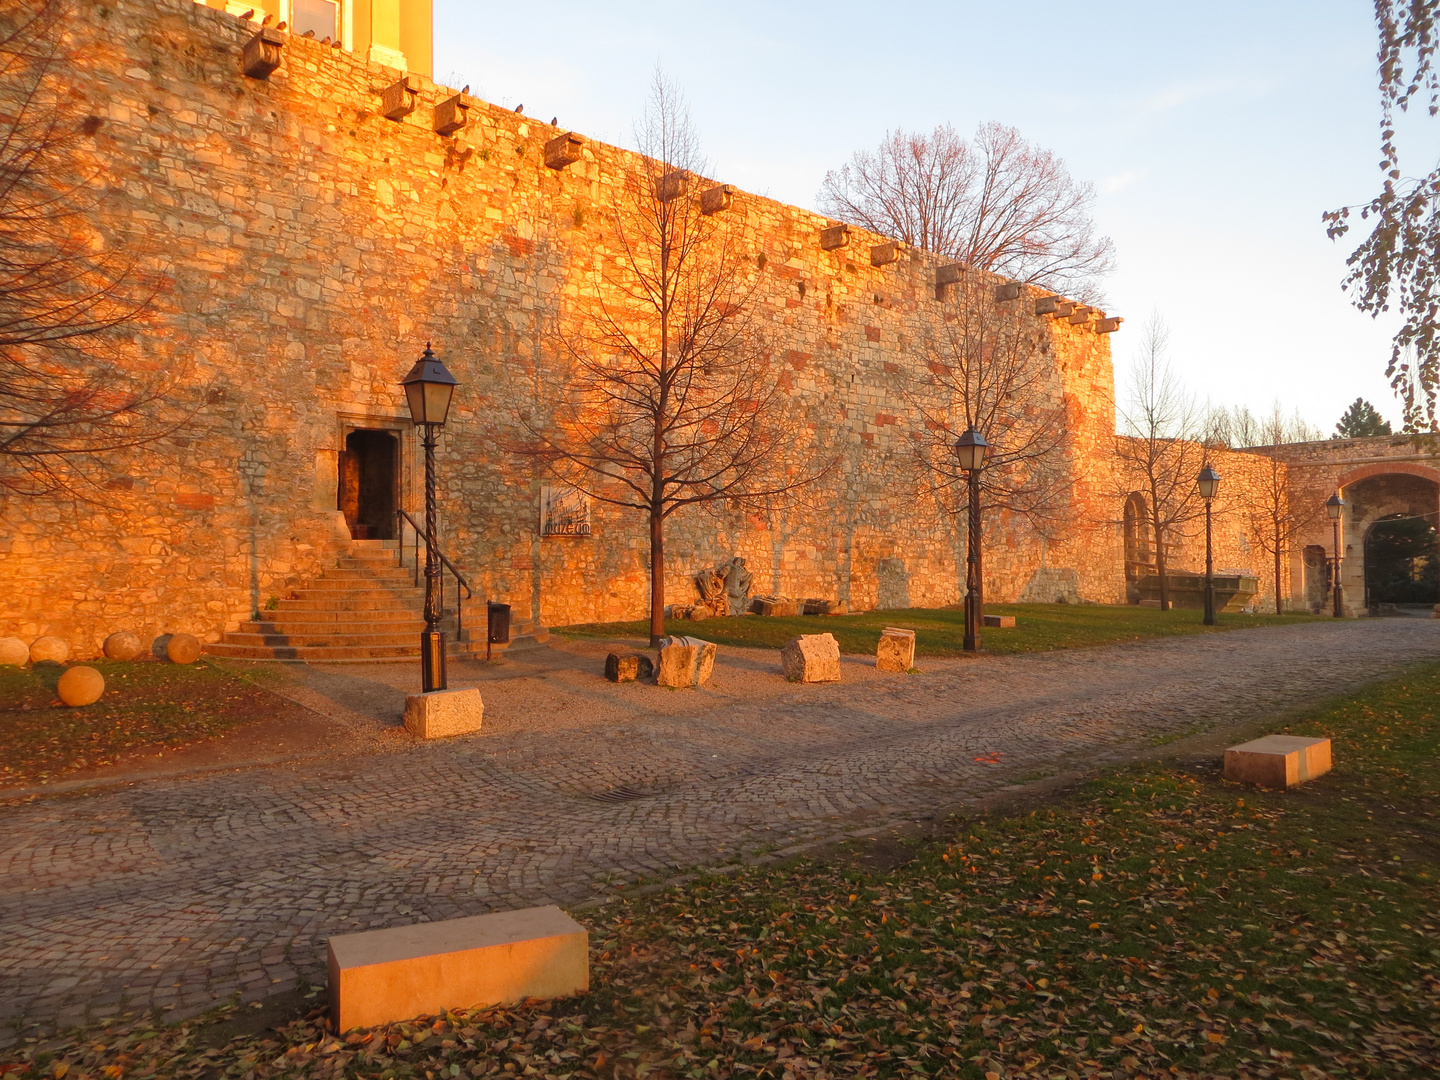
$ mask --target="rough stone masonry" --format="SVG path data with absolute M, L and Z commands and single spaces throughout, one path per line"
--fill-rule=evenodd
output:
M 320 572 L 356 531 L 344 516 L 341 471 L 379 444 L 394 456 L 388 499 L 418 515 L 417 445 L 397 383 L 429 340 L 461 383 L 440 450 L 442 546 L 485 599 L 509 602 L 518 614 L 553 624 L 636 617 L 645 612 L 648 551 L 642 521 L 597 503 L 588 526 L 541 537 L 542 477 L 501 447 L 509 416 L 552 398 L 564 368 L 555 337 L 612 246 L 600 211 L 615 201 L 627 153 L 407 75 L 344 50 L 282 32 L 278 68 L 263 79 L 244 75 L 241 55 L 257 24 L 188 0 L 85 0 L 75 5 L 67 43 L 76 57 L 71 90 L 88 114 L 82 150 L 104 197 L 90 226 L 97 249 L 119 252 L 161 283 L 150 314 L 134 330 L 133 361 L 184 372 L 195 419 L 155 452 L 115 457 L 97 504 L 34 501 L 4 507 L 0 531 L 0 634 L 64 636 L 77 656 L 95 655 L 108 632 L 191 633 L 209 642 Z M 668 590 L 681 603 L 693 599 L 692 574 L 737 554 L 747 560 L 758 593 L 836 598 L 857 609 L 955 603 L 963 586 L 964 524 L 903 484 L 916 418 L 904 384 L 919 362 L 916 345 L 956 301 L 943 283 L 970 271 L 794 207 L 738 191 L 725 197 L 761 272 L 760 316 L 777 343 L 777 374 L 799 444 L 837 446 L 839 466 L 794 506 L 767 513 L 680 513 L 667 526 Z M 1063 405 L 1071 501 L 1063 531 L 1044 542 L 1023 522 L 997 512 L 987 522 L 987 595 L 994 600 L 1124 599 L 1121 504 L 1113 491 L 1114 388 L 1107 328 L 1097 312 L 1064 318 L 1034 314 L 1046 334 L 1044 399 Z M 1265 571 L 1249 553 L 1240 517 L 1219 515 L 1218 563 Z M 1239 499 L 1247 467 L 1239 455 L 1220 455 L 1226 499 Z M 1178 538 L 1173 562 L 1195 564 L 1193 538 Z M 1015 287 L 1011 302 L 1030 306 L 1044 293 Z

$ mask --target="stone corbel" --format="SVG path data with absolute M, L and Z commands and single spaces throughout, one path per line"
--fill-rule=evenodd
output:
M 242 71 L 245 76 L 257 79 L 266 79 L 281 66 L 282 49 L 284 44 L 284 35 L 273 29 L 264 26 L 242 48 Z
M 546 142 L 544 149 L 544 162 L 547 167 L 559 171 L 581 160 L 584 137 L 574 132 L 567 132 Z
M 690 174 L 682 169 L 664 173 L 659 179 L 656 188 L 656 195 L 659 201 L 667 203 L 684 196 L 689 191 Z
M 707 215 L 725 211 L 732 207 L 735 191 L 734 186 L 727 184 L 722 184 L 710 188 L 703 192 L 700 199 L 702 213 Z
M 1109 317 L 1107 318 L 1100 318 L 1095 325 L 1095 329 L 1097 333 L 1104 334 L 1112 333 L 1118 330 L 1120 325 L 1124 321 L 1124 317 Z
M 381 113 L 390 120 L 398 121 L 413 112 L 416 107 L 420 86 L 418 78 L 411 75 L 406 75 L 383 90 Z
M 1073 325 L 1082 325 L 1090 320 L 1092 309 L 1084 305 L 1076 305 L 1071 313 L 1068 317 L 1068 322 Z
M 474 99 L 463 93 L 458 93 L 453 96 L 438 103 L 434 106 L 433 126 L 436 133 L 443 136 L 450 136 L 463 129 L 466 125 L 468 109 L 472 106 Z
M 1041 315 L 1052 314 L 1056 311 L 1057 306 L 1060 301 L 1057 296 L 1053 295 L 1039 298 L 1035 301 L 1034 312 L 1037 316 Z
M 900 243 L 892 241 L 872 246 L 870 250 L 870 261 L 872 266 L 881 267 L 896 262 L 900 256 Z
M 820 235 L 820 245 L 823 250 L 835 250 L 847 246 L 850 240 L 850 227 L 844 223 L 821 230 Z
M 1021 282 L 1010 282 L 996 287 L 994 295 L 997 302 L 1005 302 L 1018 299 L 1022 296 L 1024 287 Z
M 965 268 L 963 264 L 953 263 L 940 266 L 936 272 L 935 282 L 937 289 L 942 289 L 947 286 L 957 284 L 961 279 Z

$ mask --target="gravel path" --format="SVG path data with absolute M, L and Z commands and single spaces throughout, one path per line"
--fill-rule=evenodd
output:
M 485 734 L 430 745 L 357 734 L 354 753 L 322 759 L 0 805 L 0 1019 L 49 1027 L 147 1007 L 192 1014 L 235 992 L 252 1000 L 292 989 L 298 977 L 323 982 L 324 940 L 330 934 L 551 901 L 573 906 L 619 878 L 648 877 L 876 826 L 889 819 L 925 817 L 1041 769 L 1109 760 L 1157 737 L 1237 722 L 1355 685 L 1417 660 L 1440 656 L 1440 621 L 1389 619 L 1308 624 L 1019 657 L 924 662 L 924 675 L 881 675 L 866 659 L 846 657 L 842 685 L 801 686 L 784 683 L 773 651 L 724 649 L 711 688 L 698 692 L 609 684 L 597 677 L 604 646 L 574 643 L 514 665 L 470 671 L 488 703 Z M 384 717 L 414 672 L 379 666 L 313 676 L 349 709 Z M 974 760 L 998 753 L 999 765 Z

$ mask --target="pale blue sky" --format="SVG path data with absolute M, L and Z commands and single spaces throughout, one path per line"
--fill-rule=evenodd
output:
M 1383 374 L 1390 330 L 1351 308 L 1338 286 L 1348 248 L 1325 239 L 1321 211 L 1370 196 L 1377 185 L 1375 39 L 1371 6 L 1366 0 L 1098 3 L 1066 7 L 970 2 L 935 3 L 575 2 L 544 0 L 508 4 L 436 0 L 436 68 L 486 98 L 608 142 L 628 145 L 657 61 L 684 91 L 718 179 L 788 202 L 811 207 L 824 174 L 895 126 L 924 130 L 946 120 L 967 134 L 982 121 L 1006 122 L 1065 159 L 1073 175 L 1096 184 L 1098 225 L 1116 241 L 1119 268 L 1106 285 L 1111 311 L 1128 319 L 1113 341 L 1120 385 L 1146 315 L 1159 309 L 1172 329 L 1172 362 L 1192 389 L 1214 401 L 1265 410 L 1276 396 L 1329 433 L 1344 406 L 1362 394 L 1394 421 L 1399 413 Z M 1435 151 L 1432 131 L 1429 150 L 1411 161 L 1412 172 L 1430 168 Z

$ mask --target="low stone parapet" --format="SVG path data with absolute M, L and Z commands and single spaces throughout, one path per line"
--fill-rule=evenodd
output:
M 330 1005 L 337 1033 L 455 1010 L 519 1002 L 529 998 L 559 998 L 588 991 L 588 931 L 554 905 L 330 937 L 328 951 Z

